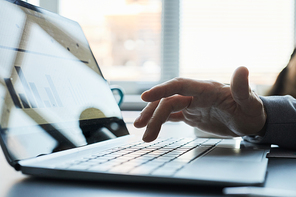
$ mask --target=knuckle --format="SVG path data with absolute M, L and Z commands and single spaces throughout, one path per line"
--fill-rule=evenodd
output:
M 183 83 L 185 80 L 186 79 L 181 77 L 177 77 L 175 78 L 171 81 L 175 84 L 183 84 Z
M 172 109 L 176 103 L 176 97 L 174 96 L 169 96 L 171 97 L 167 97 L 160 100 L 162 101 L 160 101 L 162 106 L 163 106 L 164 109 L 170 109 L 172 112 Z
M 184 88 L 184 85 L 186 85 L 186 81 L 188 81 L 184 78 L 180 77 L 177 77 L 173 79 L 172 82 L 173 82 L 172 84 L 175 90 L 175 91 L 180 92 L 182 92 Z
M 151 118 L 151 122 L 154 122 L 155 125 L 161 125 L 166 122 L 167 119 L 163 117 L 159 118 L 159 117 L 152 116 Z

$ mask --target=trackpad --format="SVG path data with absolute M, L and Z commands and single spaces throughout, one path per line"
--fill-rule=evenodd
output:
M 218 147 L 206 155 L 196 159 L 187 165 L 175 174 L 176 177 L 190 178 L 218 182 L 239 183 L 252 184 L 256 184 L 264 182 L 267 165 L 267 161 L 266 156 L 267 151 L 260 149 L 238 149 L 222 148 Z
M 203 159 L 207 159 L 212 160 L 212 159 L 217 160 L 225 160 L 238 161 L 242 161 L 261 162 L 265 157 L 265 152 L 267 151 L 260 149 L 244 149 L 236 148 L 238 149 L 222 148 L 218 147 L 203 157 Z

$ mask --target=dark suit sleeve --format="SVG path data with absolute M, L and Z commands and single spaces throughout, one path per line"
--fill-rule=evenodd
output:
M 269 96 L 267 97 L 260 97 L 264 104 L 265 109 L 267 114 L 267 120 L 264 128 L 265 132 L 264 137 L 256 136 L 247 136 L 243 139 L 254 143 L 267 144 L 274 144 L 278 145 L 283 148 L 296 149 L 296 99 L 290 96 Z

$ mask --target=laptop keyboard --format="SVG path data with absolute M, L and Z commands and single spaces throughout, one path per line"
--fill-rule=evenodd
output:
M 165 176 L 172 175 L 189 163 L 210 150 L 218 144 L 222 140 L 218 139 L 206 139 L 202 138 L 190 139 L 186 138 L 180 139 L 171 138 L 163 140 L 159 140 L 152 143 L 138 142 L 111 149 L 79 159 L 74 160 L 55 167 L 61 169 L 78 170 L 82 170 L 100 172 L 123 173 L 143 175 L 147 174 Z

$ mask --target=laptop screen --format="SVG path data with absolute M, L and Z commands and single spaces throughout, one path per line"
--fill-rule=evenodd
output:
M 129 134 L 122 119 L 121 113 L 108 84 L 104 78 L 94 58 L 84 34 L 78 23 L 20 1 L 0 1 L 0 116 L 2 145 L 6 150 L 11 160 L 20 160 L 67 149 L 77 147 Z

